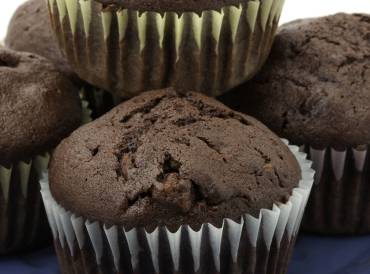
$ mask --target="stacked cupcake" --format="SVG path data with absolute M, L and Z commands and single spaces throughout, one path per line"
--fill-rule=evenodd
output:
M 286 272 L 302 219 L 306 231 L 330 234 L 357 234 L 370 232 L 370 212 L 368 176 L 369 163 L 367 148 L 370 142 L 370 132 L 367 125 L 370 121 L 370 36 L 370 16 L 340 14 L 323 18 L 296 21 L 282 27 L 274 40 L 284 0 L 203 0 L 199 1 L 141 0 L 48 0 L 30 0 L 18 10 L 11 23 L 6 41 L 7 47 L 32 53 L 20 53 L 5 49 L 0 52 L 2 86 L 0 92 L 1 127 L 5 133 L 0 140 L 0 179 L 2 194 L 0 198 L 0 252 L 4 253 L 43 244 L 37 235 L 45 218 L 40 213 L 40 188 L 62 273 L 88 274 L 135 273 L 223 273 L 282 274 Z M 83 96 L 95 107 L 97 119 L 79 128 L 81 113 L 79 94 L 83 87 Z M 50 165 L 42 154 L 51 153 Z M 252 117 L 246 115 L 252 115 L 267 125 L 271 130 Z M 307 201 L 309 205 L 307 214 L 303 217 Z M 309 198 L 314 179 L 313 195 Z M 234 111 L 220 101 L 239 111 Z
M 278 0 L 265 0 L 261 1 L 249 0 L 183 1 L 164 0 L 160 1 L 150 0 L 135 1 L 119 0 L 95 0 L 77 1 L 63 0 L 59 1 L 49 0 L 49 7 L 53 28 L 60 44 L 72 66 L 82 78 L 121 97 L 128 98 L 147 90 L 172 86 L 184 90 L 196 90 L 213 96 L 221 94 L 251 77 L 259 69 L 269 53 L 284 1 Z

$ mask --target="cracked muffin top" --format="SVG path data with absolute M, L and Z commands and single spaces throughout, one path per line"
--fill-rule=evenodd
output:
M 30 53 L 23 53 L 1 48 L 0 55 L 0 165 L 10 166 L 13 162 L 25 161 L 39 154 L 47 152 L 54 148 L 58 143 L 81 124 L 81 106 L 78 91 L 74 85 L 61 73 L 56 68 L 51 62 L 44 58 Z
M 281 136 L 296 144 L 309 144 L 319 148 L 331 146 L 339 148 L 370 144 L 370 16 L 361 14 L 336 14 L 336 15 L 314 19 L 296 21 L 283 26 L 278 34 L 270 57 L 264 68 L 254 80 L 241 86 L 221 99 L 226 104 L 238 110 L 253 116 L 260 120 Z
M 109 225 L 123 225 L 127 228 L 140 227 L 152 229 L 158 226 L 166 226 L 174 230 L 185 223 L 198 228 L 202 223 L 209 222 L 215 225 L 221 225 L 223 218 L 231 218 L 237 220 L 245 213 L 256 215 L 262 208 L 272 209 L 273 203 L 286 202 L 293 188 L 297 186 L 301 177 L 301 170 L 294 156 L 286 145 L 268 129 L 255 119 L 233 111 L 215 100 L 196 93 L 178 94 L 172 89 L 145 93 L 125 102 L 97 120 L 80 128 L 58 146 L 51 161 L 49 176 L 51 191 L 56 201 L 72 212 L 93 220 L 97 220 Z

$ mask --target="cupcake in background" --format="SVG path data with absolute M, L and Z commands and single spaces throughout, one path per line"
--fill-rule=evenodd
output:
M 39 183 L 42 173 L 46 171 L 48 165 L 50 152 L 62 139 L 68 135 L 81 124 L 82 111 L 77 88 L 47 60 L 34 54 L 17 52 L 1 48 L 0 53 L 0 127 L 1 131 L 0 140 L 0 254 L 7 254 L 27 250 L 44 245 L 51 240 L 49 229 L 41 199 Z
M 269 130 L 255 119 L 233 111 L 211 98 L 195 93 L 178 94 L 172 89 L 145 93 L 121 104 L 102 117 L 76 131 L 59 145 L 53 156 L 49 171 L 50 185 L 46 177 L 42 182 L 42 194 L 52 230 L 62 273 L 146 273 L 254 273 L 285 274 L 295 239 L 313 181 L 313 173 L 304 153 L 298 152 L 298 147 L 288 146 Z
M 53 62 L 56 67 L 76 82 L 80 82 L 79 78 L 74 72 L 63 55 L 58 45 L 57 40 L 52 31 L 50 24 L 50 20 L 46 3 L 42 0 L 28 0 L 17 9 L 12 18 L 9 24 L 6 38 L 5 39 L 5 46 L 14 50 L 34 53 L 44 57 Z
M 212 96 L 219 95 L 252 77 L 261 67 L 269 53 L 283 6 L 285 0 L 202 0 L 198 1 L 146 0 L 135 1 L 123 0 L 88 0 L 84 1 L 48 0 L 53 28 L 58 38 L 59 43 L 73 67 L 80 77 L 90 83 L 123 98 L 130 98 L 144 91 L 172 86 L 182 90 L 196 90 Z
M 5 46 L 16 51 L 22 51 L 34 53 L 44 57 L 52 61 L 57 68 L 73 81 L 76 85 L 80 87 L 82 99 L 88 101 L 90 109 L 92 109 L 94 118 L 98 117 L 110 110 L 115 105 L 121 101 L 108 93 L 92 86 L 80 79 L 72 69 L 67 60 L 63 55 L 60 49 L 50 23 L 50 19 L 48 7 L 44 0 L 28 0 L 17 9 L 9 24 L 7 34 L 5 41 Z
M 355 234 L 370 233 L 370 161 L 368 153 L 370 138 L 370 16 L 363 14 L 339 14 L 327 17 L 296 21 L 283 26 L 278 34 L 268 63 L 254 80 L 239 87 L 220 99 L 233 108 L 253 116 L 262 121 L 279 135 L 298 145 L 302 145 L 313 161 L 316 172 L 316 181 L 307 211 L 303 227 L 305 231 L 328 234 Z

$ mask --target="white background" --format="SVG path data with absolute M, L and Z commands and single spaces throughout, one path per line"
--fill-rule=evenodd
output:
M 370 13 L 370 0 L 286 0 L 284 11 L 282 16 L 281 23 L 283 23 L 294 19 L 308 17 L 312 17 L 330 14 L 338 12 L 346 12 L 350 13 L 355 12 Z M 7 25 L 13 13 L 18 6 L 26 0 L 9 0 L 11 1 L 0 0 L 1 4 L 0 5 L 0 39 L 4 38 L 6 34 Z

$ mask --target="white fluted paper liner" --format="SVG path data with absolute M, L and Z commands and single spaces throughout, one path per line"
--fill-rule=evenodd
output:
M 43 155 L 38 155 L 32 159 L 28 162 L 21 161 L 8 167 L 2 166 L 0 164 L 0 188 L 5 202 L 9 201 L 9 194 L 11 179 L 15 172 L 18 172 L 19 176 L 20 183 L 21 189 L 21 193 L 26 200 L 28 194 L 28 190 L 30 179 L 31 169 L 34 169 L 41 180 L 42 172 L 47 170 L 48 163 L 50 157 L 48 152 Z
M 16 162 L 9 166 L 0 166 L 0 224 L 0 254 L 5 254 L 19 250 L 23 250 L 31 248 L 38 245 L 44 244 L 47 237 L 44 232 L 47 228 L 47 221 L 43 221 L 42 208 L 42 204 L 39 192 L 38 182 L 42 176 L 42 172 L 47 170 L 49 159 L 49 153 L 44 153 L 46 154 L 34 156 L 31 160 Z
M 316 171 L 313 191 L 307 212 L 304 222 L 304 230 L 314 232 L 329 234 L 347 234 L 370 233 L 370 220 L 369 216 L 370 208 L 370 201 L 366 194 L 369 187 L 368 180 L 369 176 L 368 161 L 368 145 L 361 146 L 339 150 L 331 147 L 323 149 L 317 149 L 306 145 L 301 148 L 302 151 L 307 151 L 313 163 L 313 167 Z
M 243 216 L 238 223 L 230 219 L 225 219 L 220 229 L 208 223 L 202 225 L 199 231 L 195 231 L 190 227 L 186 225 L 173 233 L 164 227 L 157 228 L 151 233 L 144 231 L 155 270 L 159 274 L 159 234 L 161 230 L 165 232 L 168 241 L 173 264 L 176 271 L 179 269 L 181 237 L 183 233 L 187 233 L 189 237 L 189 243 L 191 247 L 195 273 L 199 269 L 201 261 L 201 247 L 204 237 L 208 237 L 209 244 L 212 251 L 212 255 L 216 271 L 220 270 L 221 241 L 226 236 L 230 244 L 230 253 L 233 261 L 236 262 L 240 245 L 242 232 L 246 231 L 250 246 L 256 247 L 258 239 L 262 236 L 268 251 L 275 239 L 278 248 L 285 234 L 290 240 L 296 237 L 313 182 L 314 172 L 310 167 L 310 163 L 306 158 L 306 154 L 299 152 L 298 147 L 288 146 L 296 157 L 302 169 L 302 178 L 298 187 L 294 189 L 288 202 L 284 204 L 275 204 L 272 209 L 262 209 L 258 218 L 248 215 Z M 131 263 L 134 270 L 138 267 L 140 247 L 138 240 L 138 233 L 143 229 L 135 228 L 129 231 L 123 227 L 115 226 L 107 228 L 104 224 L 97 222 L 92 222 L 82 217 L 77 217 L 72 213 L 65 210 L 55 201 L 50 192 L 47 173 L 41 181 L 41 191 L 51 227 L 53 232 L 54 239 L 58 241 L 63 248 L 69 248 L 70 254 L 75 254 L 76 248 L 83 249 L 86 239 L 83 232 L 85 227 L 95 253 L 97 265 L 100 265 L 103 252 L 103 237 L 106 237 L 117 270 L 119 269 L 120 251 L 118 234 L 122 232 L 126 239 L 131 257 Z M 208 232 L 208 236 L 203 232 L 206 228 Z M 223 232 L 228 226 L 227 235 Z
M 47 233 L 42 229 L 44 225 L 47 230 L 47 223 L 44 219 L 41 198 L 38 190 L 39 186 L 38 183 L 42 177 L 43 173 L 47 171 L 51 152 L 47 152 L 33 157 L 28 161 L 23 161 L 15 162 L 8 166 L 4 166 L 0 165 L 0 208 L 2 219 L 0 219 L 0 253 L 6 253 L 30 247 L 38 244 L 38 236 L 47 238 Z M 90 117 L 91 112 L 88 108 L 88 103 L 82 100 L 82 124 L 92 121 Z M 46 241 L 42 239 L 39 241 Z
M 252 0 L 247 3 L 245 8 L 244 3 L 237 6 L 226 6 L 219 11 L 213 10 L 208 10 L 204 11 L 199 14 L 192 12 L 183 12 L 175 15 L 176 36 L 177 53 L 181 43 L 184 30 L 187 26 L 186 17 L 191 18 L 192 37 L 196 42 L 200 49 L 202 46 L 202 29 L 207 24 L 205 20 L 207 16 L 211 21 L 212 35 L 215 41 L 219 42 L 222 30 L 221 27 L 224 20 L 228 20 L 232 31 L 233 42 L 235 42 L 238 29 L 240 24 L 247 24 L 253 33 L 258 22 L 262 29 L 266 29 L 267 25 L 271 26 L 274 22 L 279 20 L 282 10 L 284 4 L 284 0 Z M 162 13 L 152 12 L 140 12 L 127 9 L 119 9 L 116 11 L 105 10 L 99 5 L 102 24 L 103 35 L 106 40 L 110 34 L 113 16 L 117 20 L 120 41 L 124 40 L 127 33 L 129 18 L 129 13 L 133 14 L 137 23 L 140 45 L 140 50 L 144 49 L 147 43 L 146 31 L 149 19 L 154 17 L 156 30 L 158 34 L 157 43 L 162 48 L 166 22 L 175 12 L 166 12 Z M 67 15 L 70 25 L 70 30 L 74 35 L 76 32 L 79 14 L 82 18 L 84 31 L 87 36 L 90 35 L 90 29 L 92 17 L 96 15 L 93 11 L 94 0 L 48 0 L 51 12 L 58 12 L 61 25 Z M 232 15 L 226 19 L 228 13 Z M 244 17 L 246 11 L 248 16 Z M 259 12 L 261 16 L 258 18 Z
M 96 86 L 112 91 L 122 97 L 128 97 L 138 92 L 143 81 L 150 81 L 140 89 L 149 90 L 159 88 L 168 87 L 167 82 L 169 78 L 171 84 L 182 78 L 189 79 L 188 73 L 193 71 L 193 76 L 197 77 L 196 72 L 203 73 L 203 79 L 199 79 L 193 88 L 201 89 L 206 82 L 207 74 L 207 65 L 200 62 L 191 61 L 191 54 L 185 53 L 182 48 L 194 47 L 194 53 L 205 55 L 215 61 L 215 70 L 208 68 L 211 74 L 215 73 L 220 77 L 214 78 L 218 86 L 210 86 L 215 93 L 223 92 L 220 82 L 223 75 L 227 70 L 229 82 L 227 88 L 234 87 L 253 75 L 262 64 L 268 55 L 285 0 L 248 0 L 237 6 L 226 6 L 218 10 L 205 10 L 200 13 L 188 12 L 140 12 L 136 10 L 120 8 L 113 9 L 103 8 L 102 4 L 94 0 L 48 0 L 53 26 L 61 46 L 76 71 Z M 176 67 L 181 60 L 185 60 L 192 69 L 184 71 Z M 149 49 L 151 54 L 155 54 L 156 61 L 144 55 L 145 49 Z M 145 70 L 151 71 L 148 75 L 144 73 L 144 68 L 140 67 L 141 72 L 136 69 L 145 63 Z M 221 44 L 226 36 L 229 40 L 227 46 Z M 129 82 L 124 74 L 130 74 Z M 228 58 L 228 63 L 221 60 Z M 171 71 L 166 74 L 167 69 Z
M 313 167 L 316 171 L 315 179 L 315 183 L 319 183 L 324 169 L 327 162 L 324 160 L 329 152 L 331 161 L 330 164 L 336 179 L 338 182 L 342 179 L 344 172 L 346 161 L 348 157 L 352 157 L 348 160 L 353 162 L 355 167 L 357 171 L 361 173 L 364 169 L 368 151 L 367 147 L 363 149 L 361 145 L 360 148 L 354 148 L 342 150 L 336 150 L 335 148 L 317 149 L 311 147 L 309 148 L 310 156 L 313 162 Z M 349 156 L 349 150 L 353 153 Z
M 82 124 L 86 124 L 92 121 L 91 114 L 92 116 L 92 111 L 89 107 L 89 103 L 87 101 L 83 100 L 82 101 Z
M 88 106 L 89 111 L 86 116 L 91 120 L 91 117 L 96 118 L 101 116 L 106 113 L 114 107 L 122 103 L 123 99 L 113 95 L 103 90 L 90 86 L 86 86 L 80 90 L 80 98 L 85 102 L 84 104 Z

